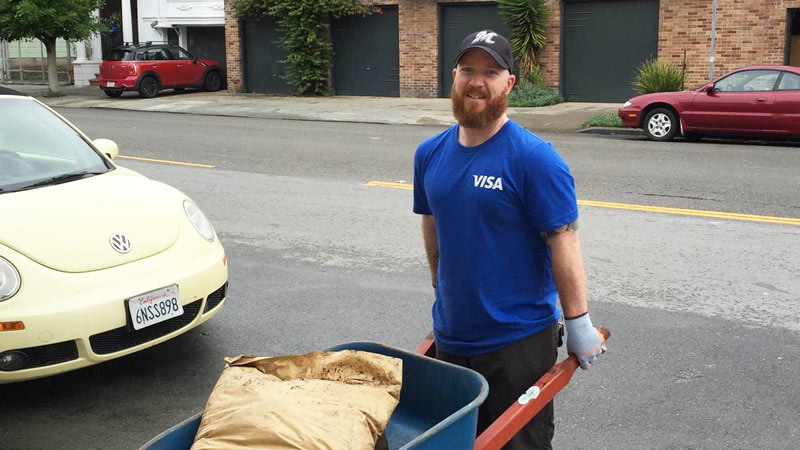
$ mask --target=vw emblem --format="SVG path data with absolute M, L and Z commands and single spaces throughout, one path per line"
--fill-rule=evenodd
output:
M 114 234 L 109 237 L 109 242 L 113 249 L 122 254 L 128 253 L 131 249 L 131 243 L 129 239 L 125 235 L 121 234 Z

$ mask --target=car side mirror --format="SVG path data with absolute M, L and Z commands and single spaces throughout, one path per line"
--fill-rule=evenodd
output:
M 712 95 L 716 93 L 717 91 L 716 86 L 715 88 L 715 83 L 710 83 L 706 88 L 706 92 L 708 95 Z
M 119 155 L 118 146 L 114 141 L 107 139 L 100 138 L 92 141 L 92 142 L 96 149 L 107 156 L 113 160 Z

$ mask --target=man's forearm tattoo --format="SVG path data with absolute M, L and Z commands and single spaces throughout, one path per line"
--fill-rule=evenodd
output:
M 541 236 L 543 240 L 547 241 L 551 238 L 563 233 L 569 232 L 573 232 L 578 230 L 578 221 L 576 220 L 566 225 L 553 230 L 541 233 Z

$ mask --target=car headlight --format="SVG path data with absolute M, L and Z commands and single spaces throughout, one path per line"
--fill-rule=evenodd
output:
M 189 220 L 201 236 L 210 242 L 214 242 L 215 235 L 213 227 L 207 218 L 195 203 L 187 199 L 183 204 L 185 212 Z
M 0 302 L 4 301 L 14 296 L 19 290 L 21 283 L 21 279 L 18 271 L 12 264 L 0 256 Z
M 633 104 L 629 101 L 626 101 L 623 105 L 623 107 L 628 107 L 632 105 Z

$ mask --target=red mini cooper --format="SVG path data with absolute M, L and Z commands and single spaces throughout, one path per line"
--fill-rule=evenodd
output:
M 222 74 L 216 61 L 205 59 L 198 59 L 179 46 L 170 44 L 154 44 L 149 42 L 142 44 L 128 44 L 110 50 L 100 67 L 100 87 L 110 97 L 119 97 L 125 91 L 136 90 L 141 97 L 150 98 L 156 96 L 160 89 L 172 89 L 179 91 L 188 88 L 201 88 L 207 91 L 218 91 L 222 85 Z

